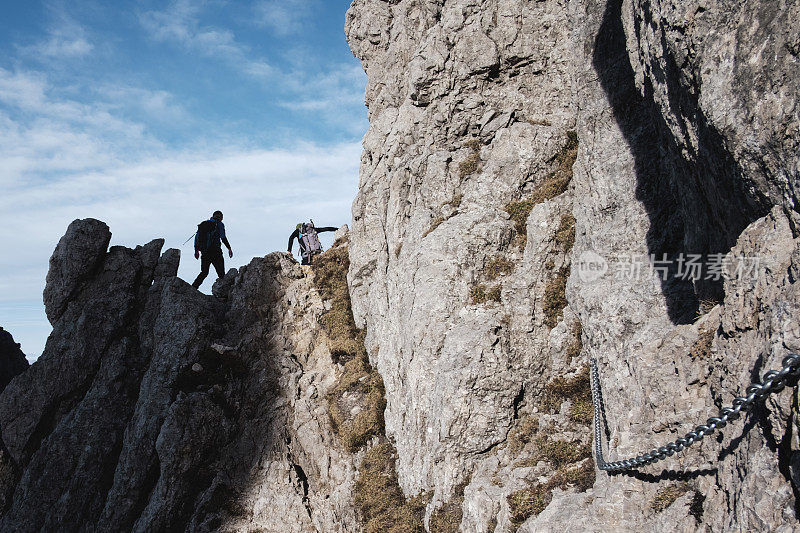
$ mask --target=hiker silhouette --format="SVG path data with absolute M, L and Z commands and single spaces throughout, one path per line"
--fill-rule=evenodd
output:
M 198 289 L 209 273 L 210 266 L 213 265 L 219 278 L 224 277 L 224 259 L 220 243 L 224 243 L 228 250 L 229 257 L 233 258 L 233 251 L 226 237 L 225 227 L 222 221 L 223 217 L 222 211 L 215 211 L 210 219 L 199 223 L 194 242 L 194 255 L 196 259 L 201 258 L 201 271 L 192 284 L 194 288 Z
M 335 231 L 339 228 L 333 227 L 324 227 L 316 228 L 312 219 L 309 223 L 301 223 L 297 224 L 296 228 L 289 237 L 288 247 L 288 251 L 291 255 L 294 240 L 298 239 L 302 261 L 301 265 L 310 265 L 315 255 L 322 253 L 322 247 L 318 237 L 318 233 Z

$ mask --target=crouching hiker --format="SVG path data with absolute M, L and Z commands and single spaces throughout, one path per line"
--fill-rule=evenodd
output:
M 293 241 L 297 237 L 302 258 L 301 265 L 310 265 L 314 256 L 323 252 L 322 247 L 318 237 L 318 233 L 335 231 L 339 228 L 333 227 L 326 227 L 316 228 L 312 219 L 309 223 L 301 223 L 297 224 L 296 228 L 289 238 L 288 247 L 288 252 L 292 254 Z
M 228 250 L 229 257 L 233 257 L 232 249 L 226 237 L 225 228 L 222 222 L 223 216 L 222 211 L 215 211 L 210 219 L 199 223 L 194 243 L 194 255 L 197 260 L 202 253 L 201 266 L 201 272 L 191 285 L 198 289 L 209 273 L 210 266 L 213 265 L 220 279 L 225 275 L 224 265 L 224 259 L 220 243 L 224 243 Z

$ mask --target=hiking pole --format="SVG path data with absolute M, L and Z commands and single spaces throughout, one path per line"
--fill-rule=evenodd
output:
M 188 243 L 194 236 L 195 238 L 196 232 L 190 236 L 181 246 L 186 245 L 184 244 Z

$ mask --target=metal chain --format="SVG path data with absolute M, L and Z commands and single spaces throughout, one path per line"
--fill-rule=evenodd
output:
M 800 376 L 800 354 L 790 354 L 782 360 L 783 368 L 779 371 L 771 370 L 764 374 L 763 383 L 754 383 L 746 388 L 746 395 L 734 398 L 732 407 L 723 407 L 718 416 L 709 418 L 706 423 L 698 426 L 683 437 L 644 454 L 621 461 L 607 462 L 603 459 L 601 422 L 605 421 L 603 401 L 599 383 L 599 376 L 596 360 L 591 358 L 591 385 L 594 408 L 595 455 L 597 466 L 603 471 L 620 471 L 634 469 L 660 461 L 673 454 L 681 452 L 693 444 L 702 440 L 705 436 L 713 433 L 716 429 L 725 427 L 729 421 L 737 419 L 742 411 L 748 411 L 756 400 L 762 400 L 771 393 L 780 392 L 786 385 L 785 381 L 790 378 Z

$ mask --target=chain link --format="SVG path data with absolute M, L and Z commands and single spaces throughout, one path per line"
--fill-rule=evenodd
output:
M 739 396 L 734 399 L 731 407 L 723 407 L 718 416 L 709 418 L 706 423 L 697 426 L 683 437 L 651 451 L 625 460 L 608 462 L 603 459 L 602 444 L 603 433 L 601 425 L 605 420 L 605 411 L 599 381 L 599 374 L 596 360 L 591 358 L 591 386 L 594 411 L 595 453 L 596 464 L 603 471 L 620 471 L 634 469 L 657 462 L 682 451 L 705 437 L 726 426 L 729 421 L 736 420 L 742 411 L 748 411 L 757 400 L 762 400 L 770 394 L 779 392 L 785 388 L 787 379 L 800 376 L 800 354 L 790 354 L 782 360 L 783 368 L 779 371 L 771 370 L 764 374 L 763 383 L 753 383 L 745 389 L 746 396 Z

